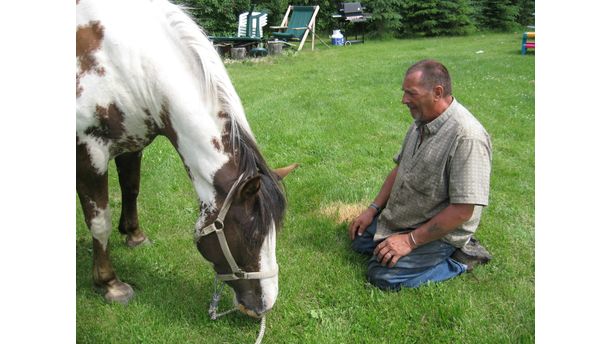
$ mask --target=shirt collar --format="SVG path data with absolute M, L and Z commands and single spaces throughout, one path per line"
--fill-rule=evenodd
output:
M 435 119 L 429 123 L 425 123 L 421 121 L 416 121 L 416 125 L 419 130 L 424 125 L 424 131 L 429 135 L 434 135 L 452 115 L 452 114 L 457 106 L 457 102 L 454 97 L 451 103 L 443 113 Z

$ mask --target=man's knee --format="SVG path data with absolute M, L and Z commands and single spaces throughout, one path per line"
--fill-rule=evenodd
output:
M 368 282 L 380 289 L 388 291 L 399 291 L 401 288 L 401 284 L 396 282 L 392 282 L 390 276 L 390 269 L 383 266 L 375 266 L 369 265 L 367 273 L 367 278 Z
M 353 240 L 351 244 L 351 248 L 355 251 L 362 254 L 370 255 L 372 254 L 375 247 L 375 245 L 371 238 L 372 237 L 368 238 L 363 236 L 356 236 L 354 240 Z
M 428 279 L 423 277 L 427 276 L 428 267 L 410 268 L 409 269 L 397 267 L 389 268 L 373 260 L 371 260 L 368 267 L 367 276 L 368 281 L 375 286 L 381 289 L 386 290 L 396 291 L 402 288 L 415 288 L 428 281 Z

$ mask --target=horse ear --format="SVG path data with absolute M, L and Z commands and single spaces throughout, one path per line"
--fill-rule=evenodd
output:
M 261 183 L 261 177 L 260 175 L 256 175 L 246 180 L 239 190 L 239 195 L 240 199 L 245 200 L 250 198 L 256 194 L 259 191 Z
M 276 169 L 273 171 L 277 176 L 279 180 L 282 179 L 294 170 L 299 167 L 299 164 L 298 163 L 294 163 L 288 166 Z

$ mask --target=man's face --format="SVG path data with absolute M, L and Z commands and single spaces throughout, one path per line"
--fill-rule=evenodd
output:
M 402 102 L 407 105 L 413 118 L 418 121 L 428 122 L 434 115 L 434 95 L 433 90 L 429 90 L 423 87 L 420 82 L 422 71 L 415 71 L 407 75 L 404 80 L 402 87 L 404 92 Z

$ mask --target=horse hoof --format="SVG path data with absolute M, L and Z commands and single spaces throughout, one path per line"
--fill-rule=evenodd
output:
M 114 280 L 107 286 L 105 295 L 104 296 L 106 301 L 112 303 L 114 302 L 123 304 L 127 304 L 134 295 L 134 292 L 132 288 L 129 284 L 122 282 L 118 280 Z
M 142 236 L 134 237 L 132 237 L 128 235 L 125 240 L 128 247 L 133 248 L 139 246 L 146 246 L 151 244 L 151 242 L 146 235 L 143 234 Z

